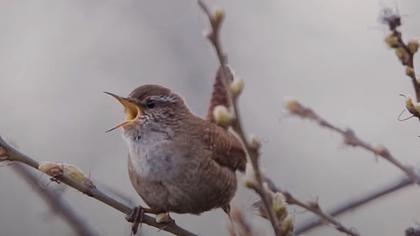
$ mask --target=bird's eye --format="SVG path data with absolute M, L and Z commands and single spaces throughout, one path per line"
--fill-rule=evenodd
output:
M 154 108 L 156 104 L 155 103 L 155 102 L 151 100 L 147 100 L 145 104 L 146 108 L 150 109 Z

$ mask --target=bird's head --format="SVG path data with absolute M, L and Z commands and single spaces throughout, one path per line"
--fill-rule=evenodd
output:
M 178 121 L 185 115 L 190 113 L 183 100 L 181 97 L 174 93 L 170 89 L 157 85 L 143 85 L 133 90 L 128 97 L 122 97 L 105 91 L 105 93 L 115 98 L 123 105 L 125 113 L 125 121 L 121 123 L 106 132 L 114 130 L 122 126 L 125 131 L 132 129 L 139 129 L 144 125 L 150 123 L 154 123 L 162 126 L 166 126 Z

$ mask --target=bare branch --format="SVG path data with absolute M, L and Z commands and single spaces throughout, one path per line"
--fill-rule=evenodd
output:
M 272 225 L 274 231 L 277 236 L 282 235 L 279 223 L 275 216 L 271 206 L 271 200 L 269 195 L 265 190 L 263 186 L 262 175 L 261 175 L 258 161 L 259 157 L 258 151 L 259 147 L 251 146 L 247 139 L 241 123 L 240 115 L 237 103 L 238 96 L 233 96 L 229 88 L 231 81 L 233 80 L 232 73 L 228 67 L 226 58 L 220 44 L 219 34 L 224 17 L 224 12 L 221 10 L 216 10 L 213 14 L 203 1 L 198 0 L 199 5 L 208 18 L 211 28 L 207 36 L 213 47 L 217 55 L 222 72 L 224 85 L 229 98 L 229 102 L 232 106 L 233 112 L 235 118 L 231 126 L 240 138 L 245 150 L 248 154 L 249 160 L 254 170 L 256 183 L 253 188 L 255 191 L 261 198 L 265 208 L 268 213 L 268 217 Z
M 342 129 L 336 126 L 324 119 L 316 113 L 310 108 L 306 107 L 295 100 L 292 100 L 287 102 L 286 106 L 291 114 L 317 122 L 321 127 L 324 127 L 340 134 L 343 136 L 345 144 L 354 147 L 359 147 L 364 149 L 374 154 L 374 155 L 382 157 L 382 158 L 395 166 L 407 175 L 411 179 L 413 183 L 420 184 L 420 176 L 415 170 L 412 166 L 408 166 L 403 164 L 391 154 L 387 148 L 382 146 L 374 146 L 358 137 L 353 130 L 349 129 Z
M 42 188 L 37 180 L 38 178 L 33 171 L 24 165 L 19 163 L 10 166 L 18 175 L 22 177 L 25 181 L 48 205 L 54 213 L 62 217 L 71 227 L 78 235 L 91 236 L 95 235 L 99 235 L 99 233 L 94 231 L 81 216 L 77 214 L 71 206 L 61 197 L 52 191 L 46 188 Z
M 236 230 L 238 234 L 240 236 L 253 236 L 253 230 L 250 224 L 245 217 L 243 213 L 240 208 L 234 207 L 231 210 L 231 224 L 228 229 L 230 233 L 231 236 L 236 236 Z
M 273 200 L 271 195 L 264 186 L 264 181 L 259 165 L 259 151 L 260 143 L 255 139 L 248 142 L 243 128 L 241 122 L 238 104 L 238 96 L 229 95 L 233 110 L 233 113 L 235 118 L 231 125 L 232 128 L 241 139 L 244 147 L 248 155 L 255 181 L 248 182 L 247 186 L 251 188 L 260 196 L 264 210 L 267 214 L 267 218 L 269 219 L 276 234 L 277 235 L 283 235 L 288 232 L 281 230 L 281 225 L 273 209 Z M 212 14 L 208 7 L 201 1 L 199 1 L 199 5 L 207 15 L 211 26 L 211 30 L 207 36 L 216 52 L 221 68 L 224 79 L 224 84 L 228 89 L 232 80 L 233 82 L 233 73 L 227 65 L 226 58 L 220 45 L 219 38 L 220 27 L 224 16 L 223 12 L 219 10 Z M 347 234 L 356 236 L 358 234 L 351 230 L 344 227 L 341 223 L 322 212 L 320 208 L 311 208 L 295 198 L 288 192 L 284 191 L 287 203 L 298 205 L 315 213 L 322 216 L 336 226 L 337 230 Z
M 362 195 L 346 201 L 331 209 L 326 211 L 330 216 L 335 217 L 356 209 L 369 203 L 377 199 L 404 188 L 413 184 L 410 178 L 405 176 L 389 184 L 371 192 Z M 314 218 L 296 226 L 296 230 L 295 231 L 296 235 L 299 235 L 309 231 L 314 228 L 324 225 L 325 221 L 319 217 L 314 217 Z
M 51 165 L 50 167 L 43 170 L 57 180 L 65 184 L 117 210 L 128 216 L 133 212 L 134 208 L 113 198 L 96 187 L 94 183 L 76 168 L 70 165 L 64 166 L 63 167 Z M 20 152 L 8 144 L 0 136 L 0 160 L 7 161 L 17 161 L 39 170 L 40 166 L 39 162 Z M 194 236 L 194 234 L 180 227 L 174 223 L 168 224 L 163 224 L 157 223 L 153 217 L 146 215 L 144 215 L 142 223 L 152 226 L 158 229 L 166 231 L 177 235 Z M 66 171 L 73 171 L 69 174 L 62 174 Z
M 327 222 L 335 227 L 337 231 L 344 233 L 348 235 L 357 236 L 359 235 L 356 231 L 346 227 L 341 223 L 330 215 L 324 211 L 323 211 L 318 202 L 314 201 L 305 203 L 294 196 L 289 192 L 285 190 L 279 189 L 270 179 L 266 178 L 265 177 L 265 181 L 267 184 L 269 189 L 274 192 L 278 192 L 283 194 L 287 203 L 289 204 L 298 206 L 311 212 L 316 215 L 320 218 L 325 222 Z

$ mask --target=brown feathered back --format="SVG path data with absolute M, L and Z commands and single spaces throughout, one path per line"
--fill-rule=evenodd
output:
M 223 73 L 221 68 L 220 66 L 217 72 L 213 86 L 213 90 L 212 95 L 209 106 L 207 116 L 207 120 L 214 123 L 213 111 L 216 106 L 221 105 L 222 105 L 228 108 L 231 106 L 226 88 L 224 85 L 223 80 Z
M 219 126 L 218 126 L 213 123 L 209 123 L 202 138 L 203 141 L 206 145 L 212 152 L 212 157 L 217 163 L 221 165 L 229 168 L 233 170 L 245 171 L 246 163 L 246 154 L 239 139 L 235 135 Z
M 212 158 L 221 165 L 228 167 L 233 170 L 237 170 L 244 171 L 246 164 L 246 154 L 239 139 L 233 134 L 231 132 L 216 124 L 213 114 L 214 108 L 219 105 L 222 105 L 228 108 L 231 106 L 228 92 L 223 82 L 223 72 L 221 67 L 219 67 L 214 82 L 212 95 L 209 106 L 207 115 L 207 119 L 210 123 L 203 138 L 204 141 L 213 152 Z M 231 73 L 230 69 L 226 68 L 227 73 Z M 233 76 L 228 79 L 232 80 Z

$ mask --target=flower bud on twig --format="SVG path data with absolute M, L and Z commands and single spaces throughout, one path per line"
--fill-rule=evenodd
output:
M 395 35 L 391 34 L 385 38 L 385 41 L 387 45 L 391 48 L 395 48 L 399 46 L 398 38 Z
M 290 99 L 292 100 L 287 100 L 286 103 L 286 108 L 290 113 L 297 114 L 301 113 L 302 107 L 300 103 L 296 100 Z
M 415 72 L 413 68 L 409 66 L 406 66 L 406 75 L 413 78 L 415 77 Z
M 416 40 L 410 40 L 407 45 L 408 49 L 409 47 L 409 51 L 411 54 L 415 54 L 417 51 L 419 47 L 419 42 Z
M 38 167 L 39 170 L 55 178 L 60 177 L 63 175 L 63 169 L 60 163 L 52 162 L 44 161 L 46 162 L 41 162 Z
M 232 112 L 229 111 L 226 107 L 222 105 L 217 105 L 213 110 L 213 115 L 214 119 L 218 125 L 223 126 L 221 127 L 226 127 L 230 125 L 234 118 Z
M 416 115 L 416 114 L 419 115 L 420 113 L 420 103 L 414 103 L 411 97 L 407 97 L 406 102 L 406 108 L 411 114 Z
M 285 235 L 292 235 L 294 228 L 294 222 L 293 218 L 289 215 L 282 221 L 281 226 L 281 230 L 284 234 Z
M 404 66 L 405 64 L 406 66 L 409 56 L 408 52 L 404 49 L 406 48 L 401 47 L 398 47 L 395 49 L 395 53 L 396 55 Z
M 248 188 L 254 188 L 256 183 L 256 181 L 255 172 L 253 167 L 251 163 L 247 162 L 246 166 L 244 180 L 245 178 L 245 186 Z
M 230 89 L 233 96 L 236 97 L 240 95 L 244 87 L 244 82 L 243 80 L 239 78 L 235 78 L 233 82 L 230 85 Z
M 279 220 L 283 220 L 286 216 L 287 215 L 287 211 L 285 199 L 284 195 L 278 192 L 273 194 L 272 207 L 274 212 Z
M 251 148 L 253 148 L 255 150 L 259 150 L 261 146 L 261 142 L 260 138 L 256 137 L 258 136 L 252 135 L 251 134 L 249 144 Z
M 224 20 L 225 14 L 224 10 L 219 8 L 219 9 L 214 10 L 214 11 L 211 17 L 211 20 L 217 24 L 219 24 Z
M 379 156 L 386 157 L 390 156 L 390 154 L 389 150 L 385 147 L 381 145 L 377 145 L 373 147 L 373 150 L 375 154 Z
M 92 186 L 93 184 L 91 181 L 80 168 L 74 165 L 68 164 L 64 164 L 64 175 L 75 182 L 80 183 L 84 185 L 87 185 Z
M 94 185 L 93 184 L 90 179 L 86 176 L 80 168 L 74 165 L 65 163 L 47 162 L 41 162 L 39 165 L 38 169 L 43 172 L 55 178 L 65 177 L 75 183 L 80 184 L 86 188 L 92 187 Z

